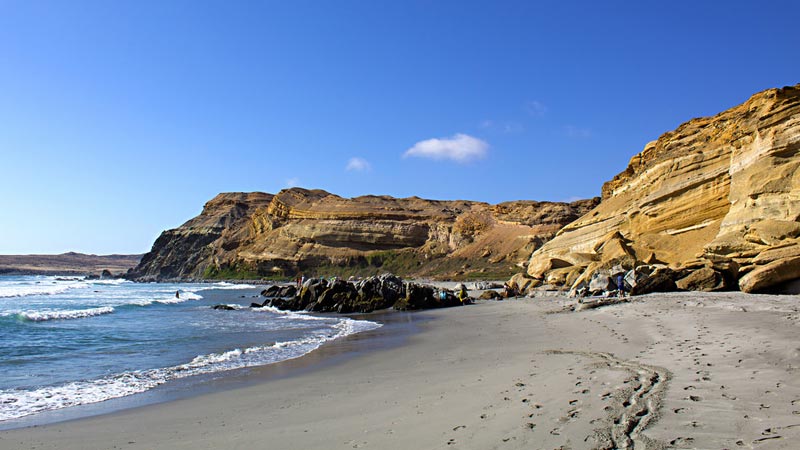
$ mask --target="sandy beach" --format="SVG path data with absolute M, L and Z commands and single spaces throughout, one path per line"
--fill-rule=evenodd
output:
M 401 343 L 381 350 L 364 352 L 311 370 L 300 370 L 278 377 L 254 370 L 248 383 L 235 388 L 79 420 L 0 432 L 0 449 L 246 449 L 259 448 L 282 449 L 459 449 L 650 448 L 761 449 L 796 448 L 800 433 L 800 297 L 794 296 L 683 293 L 650 295 L 632 299 L 630 303 L 576 312 L 566 310 L 573 302 L 565 298 L 541 298 L 486 302 L 461 308 L 421 312 L 420 330 Z

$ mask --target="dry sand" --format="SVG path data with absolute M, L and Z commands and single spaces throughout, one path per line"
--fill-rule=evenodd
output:
M 688 293 L 643 296 L 629 303 L 577 312 L 562 312 L 568 299 L 521 299 L 419 313 L 432 318 L 403 345 L 358 355 L 346 361 L 236 388 L 102 416 L 0 433 L 0 449 L 160 449 L 164 448 L 309 449 L 463 449 L 642 448 L 800 448 L 800 297 Z

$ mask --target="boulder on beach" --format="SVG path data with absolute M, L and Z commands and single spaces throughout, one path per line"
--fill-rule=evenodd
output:
M 428 309 L 457 306 L 461 306 L 463 304 L 454 293 L 445 289 L 438 289 L 432 286 L 422 285 L 414 283 L 408 283 L 406 287 L 406 296 L 395 304 L 394 308 L 398 310 L 411 310 Z
M 305 282 L 295 296 L 290 298 L 273 297 L 266 300 L 265 305 L 283 310 L 348 313 L 367 313 L 383 309 L 412 310 L 459 306 L 470 302 L 468 296 L 463 303 L 456 291 L 413 283 L 405 283 L 400 277 L 387 273 L 382 275 L 365 278 L 356 282 L 340 280 L 330 282 L 323 279 L 310 279 Z M 459 289 L 466 290 L 466 285 L 460 284 Z
M 503 298 L 501 294 L 496 291 L 492 290 L 487 290 L 482 293 L 481 294 L 478 298 L 484 300 L 496 300 L 494 299 L 502 300 Z
M 673 292 L 678 290 L 677 286 L 674 280 L 675 276 L 675 272 L 668 268 L 660 268 L 656 270 L 649 276 L 637 284 L 631 291 L 631 295 L 642 295 L 655 292 Z

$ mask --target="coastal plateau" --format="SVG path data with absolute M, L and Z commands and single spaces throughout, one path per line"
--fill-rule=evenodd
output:
M 597 205 L 599 198 L 566 203 L 520 201 L 495 204 L 467 201 L 443 201 L 370 195 L 347 199 L 321 190 L 290 188 L 276 194 L 260 193 L 222 193 L 206 203 L 201 214 L 177 228 L 163 232 L 129 277 L 143 280 L 164 280 L 169 279 L 294 277 L 300 274 L 337 276 L 368 275 L 389 271 L 402 276 L 431 276 L 440 278 L 483 279 L 506 277 L 522 268 L 534 250 L 553 237 L 562 227 L 578 218 Z
M 69 274 L 74 275 L 99 275 L 103 272 L 117 274 L 124 273 L 139 263 L 142 255 L 95 255 L 70 252 L 56 255 L 0 255 L 0 274 L 49 275 Z

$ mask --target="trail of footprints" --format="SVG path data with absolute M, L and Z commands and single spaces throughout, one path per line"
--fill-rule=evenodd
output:
M 603 449 L 616 449 L 641 448 L 663 448 L 663 444 L 658 443 L 642 435 L 642 431 L 655 419 L 666 389 L 666 381 L 672 376 L 667 370 L 617 358 L 613 354 L 575 351 L 558 351 L 545 352 L 551 354 L 573 355 L 589 358 L 595 361 L 594 367 L 599 368 L 624 371 L 628 373 L 621 389 L 605 391 L 597 397 L 602 401 L 608 403 L 604 408 L 608 417 L 591 419 L 588 423 L 597 426 L 592 434 L 585 437 L 584 442 L 591 442 L 592 448 Z M 543 416 L 545 406 L 533 400 L 532 395 L 525 382 L 519 380 L 509 389 L 501 393 L 503 402 L 519 401 L 530 406 L 530 412 L 523 415 L 522 430 L 537 431 L 546 424 L 537 423 L 537 417 Z M 566 410 L 557 421 L 556 426 L 547 430 L 548 435 L 562 436 L 563 427 L 581 416 L 582 397 L 590 394 L 591 390 L 584 385 L 585 378 L 580 375 L 576 376 L 574 368 L 567 368 L 567 374 L 576 378 L 574 393 L 577 397 L 567 401 Z M 488 405 L 480 416 L 481 420 L 490 420 L 494 418 L 494 405 Z M 503 442 L 517 441 L 517 436 L 511 435 L 502 439 Z M 448 446 L 457 444 L 454 438 L 447 441 Z M 591 380 L 595 370 L 590 370 L 588 379 Z M 456 426 L 453 431 L 465 428 L 465 426 Z M 534 378 L 535 372 L 528 375 Z
M 607 403 L 605 410 L 609 416 L 605 419 L 593 419 L 588 422 L 598 426 L 593 436 L 587 436 L 584 440 L 595 439 L 594 448 L 606 449 L 617 448 L 635 448 L 694 447 L 696 443 L 690 432 L 666 442 L 655 442 L 641 433 L 657 416 L 656 412 L 666 393 L 666 382 L 673 375 L 665 369 L 620 359 L 606 353 L 556 351 L 549 353 L 578 355 L 595 359 L 605 367 L 630 372 L 624 388 L 615 392 L 604 392 L 597 397 Z M 733 402 L 740 401 L 724 381 L 712 380 L 711 371 L 716 363 L 741 368 L 746 359 L 764 354 L 771 350 L 772 342 L 754 337 L 746 340 L 757 340 L 751 347 L 763 349 L 753 354 L 747 354 L 742 346 L 732 343 L 734 337 L 740 338 L 743 332 L 727 333 L 714 339 L 702 315 L 696 316 L 692 336 L 677 334 L 658 319 L 659 310 L 642 315 L 651 319 L 659 338 L 638 353 L 645 355 L 655 351 L 657 347 L 668 347 L 668 352 L 680 366 L 684 382 L 673 388 L 682 392 L 684 404 L 670 409 L 669 413 L 684 414 L 693 410 L 692 406 L 704 401 L 708 394 L 710 401 L 718 396 L 726 401 Z M 550 436 L 562 436 L 563 427 L 581 416 L 581 396 L 591 392 L 584 386 L 581 377 L 577 375 L 576 397 L 568 402 L 557 426 L 550 428 L 535 419 L 542 416 L 545 406 L 528 397 L 522 400 L 531 406 L 532 412 L 523 417 L 522 430 L 543 432 L 543 427 Z M 758 437 L 737 440 L 735 444 L 741 448 L 781 439 L 780 430 L 800 427 L 799 423 L 786 426 L 772 426 L 763 430 Z M 601 321 L 586 317 L 585 320 L 605 329 L 623 344 L 629 342 L 625 334 Z M 688 431 L 702 429 L 705 425 L 687 413 L 687 420 L 684 424 Z M 800 399 L 786 399 L 790 404 L 790 414 L 800 417 Z M 513 386 L 521 396 L 525 392 L 525 384 L 520 381 Z M 765 401 L 758 408 L 766 413 L 773 405 Z M 781 391 L 781 382 L 775 384 L 775 391 L 768 390 L 763 393 L 768 395 Z M 747 378 L 754 380 L 760 376 L 758 370 L 753 370 Z M 491 420 L 494 416 L 491 412 L 480 415 L 482 420 Z M 508 436 L 503 442 L 517 441 L 517 436 Z M 800 314 L 788 318 L 800 322 Z M 757 420 L 745 414 L 745 420 Z M 574 368 L 567 373 L 574 376 Z M 505 401 L 513 400 L 506 394 Z M 685 371 L 693 375 L 686 378 Z M 486 410 L 492 410 L 491 404 Z
M 657 443 L 641 434 L 651 421 L 655 418 L 666 390 L 666 382 L 670 377 L 670 373 L 665 369 L 620 359 L 608 353 L 574 352 L 552 352 L 578 354 L 597 359 L 608 368 L 614 370 L 623 370 L 631 374 L 624 382 L 625 387 L 613 394 L 609 392 L 602 395 L 601 399 L 613 398 L 614 402 L 605 408 L 609 413 L 610 424 L 603 428 L 596 428 L 594 438 L 597 444 L 595 448 L 606 449 L 623 449 L 632 448 L 636 442 L 645 448 L 656 447 Z

